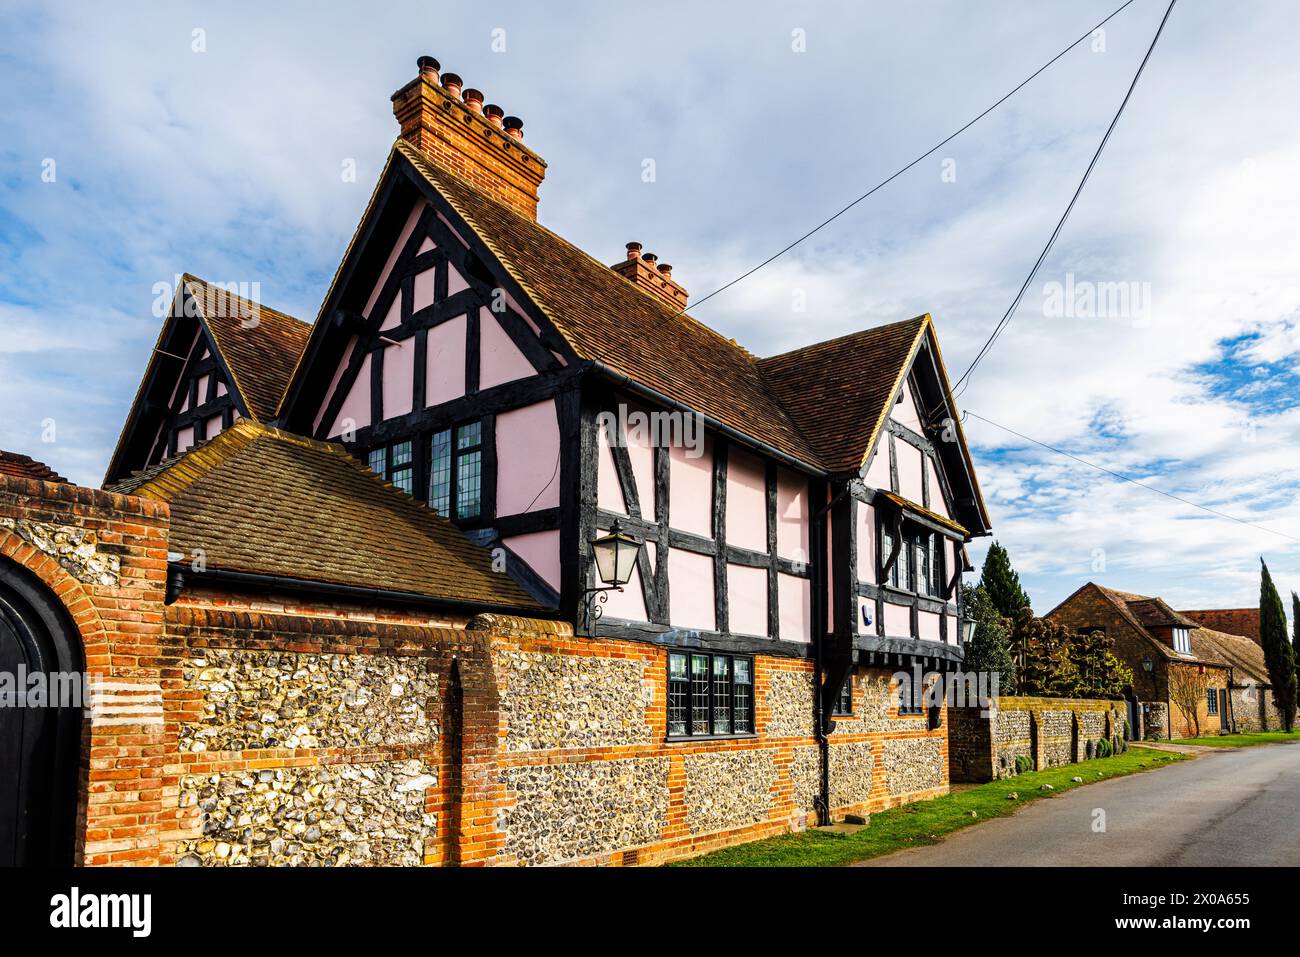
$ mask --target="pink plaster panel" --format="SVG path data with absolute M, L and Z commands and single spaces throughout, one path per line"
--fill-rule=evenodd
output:
M 218 380 L 216 391 L 216 396 L 221 397 L 227 395 L 228 391 L 226 384 L 223 380 Z
M 810 560 L 809 533 L 808 483 L 802 475 L 779 468 L 777 492 L 777 543 L 779 556 L 806 563 Z
M 448 295 L 450 296 L 469 288 L 469 284 L 455 266 L 448 264 Z
M 729 628 L 732 633 L 762 637 L 766 637 L 768 629 L 767 612 L 767 569 L 730 564 L 727 568 L 729 621 Z
M 205 423 L 205 434 L 207 439 L 215 438 L 223 429 L 223 417 L 219 414 L 207 419 Z
M 894 421 L 918 433 L 923 434 L 918 407 L 910 382 L 904 384 L 902 395 L 902 400 L 894 406 L 891 414 Z
M 932 612 L 920 611 L 918 615 L 918 636 L 922 639 L 936 641 L 942 640 L 939 615 Z
M 317 413 L 313 425 L 313 435 L 321 428 L 321 421 L 331 402 L 340 380 L 350 361 L 358 338 L 354 335 L 349 340 L 342 357 L 333 375 L 328 389 Z
M 905 442 L 899 441 L 895 443 L 899 486 L 898 494 L 918 504 L 923 501 L 922 480 L 922 454 L 920 450 Z
M 408 338 L 404 342 L 386 347 L 384 351 L 382 397 L 383 395 L 383 414 L 386 419 L 408 414 L 413 408 L 414 340 Z
M 609 597 L 604 609 L 604 616 L 638 622 L 649 621 L 646 611 L 643 588 L 639 570 L 634 570 L 631 578 L 621 592 L 615 591 L 608 593 Z M 650 544 L 648 555 L 653 566 L 654 560 L 653 543 Z
M 559 530 L 549 530 L 510 537 L 503 539 L 503 543 L 524 561 L 553 588 L 558 591 L 561 586 L 560 535 Z
M 535 375 L 534 367 L 505 332 L 490 309 L 483 306 L 480 310 L 480 387 L 484 388 Z
M 703 454 L 697 457 L 689 457 L 688 450 L 678 445 L 670 446 L 670 491 L 669 520 L 673 528 L 708 537 L 713 537 L 712 520 L 712 440 L 706 435 L 702 446 Z
M 597 499 L 599 508 L 626 515 L 627 510 L 618 477 L 610 445 L 610 441 L 605 423 L 602 422 L 598 429 Z
M 176 453 L 179 454 L 189 449 L 194 443 L 194 430 L 191 426 L 177 430 L 176 437 Z
M 397 328 L 401 323 L 401 296 L 397 295 L 394 299 L 380 327 L 381 332 Z
M 206 400 L 208 386 L 210 379 L 210 375 L 206 374 L 199 377 L 197 385 L 198 404 L 202 405 Z
M 356 428 L 362 428 L 370 425 L 370 374 L 371 358 L 368 354 L 360 364 L 357 376 L 340 408 L 338 415 L 329 432 L 329 437 L 334 437 L 345 431 L 349 422 Z
M 415 275 L 413 280 L 412 307 L 413 312 L 434 304 L 435 296 L 435 270 L 431 268 Z
M 698 554 L 675 548 L 670 548 L 668 562 L 670 587 L 669 592 L 671 624 L 676 627 L 714 630 L 716 626 L 713 580 L 713 560 L 711 556 Z
M 889 490 L 891 486 L 888 445 L 888 434 L 882 432 L 882 436 L 869 462 L 864 479 L 865 484 L 872 489 L 880 489 Z
M 931 466 L 927 471 L 927 480 L 930 490 L 930 510 L 945 517 L 951 517 L 945 502 L 941 485 L 932 460 Z
M 414 203 L 397 241 L 392 248 L 383 269 L 370 294 L 363 314 L 369 318 L 377 300 L 402 250 L 412 234 L 425 205 L 423 201 L 418 201 Z
M 426 351 L 426 406 L 434 406 L 465 395 L 465 346 L 467 322 L 466 317 L 461 316 L 442 323 L 428 331 Z
M 856 502 L 857 524 L 856 536 L 857 540 L 857 572 L 859 580 L 874 583 L 876 579 L 876 542 L 877 534 L 873 506 L 862 502 Z
M 809 580 L 779 573 L 778 580 L 779 635 L 782 640 L 807 642 L 811 642 L 811 589 Z
M 642 434 L 644 430 L 632 429 L 627 437 L 627 450 L 636 487 L 639 507 L 643 518 L 648 521 L 656 521 L 654 469 L 654 454 L 650 435 Z
M 535 510 L 557 507 L 560 501 L 560 485 L 557 465 L 560 447 L 560 435 L 554 401 L 548 400 L 496 415 L 497 487 L 496 515 L 505 516 Z
M 417 254 L 423 254 L 432 251 L 437 248 L 432 239 L 425 237 L 422 241 L 417 251 Z
M 759 458 L 734 447 L 729 453 L 727 466 L 726 543 L 766 554 L 766 492 L 764 464 Z
M 892 638 L 905 637 L 911 637 L 910 608 L 885 601 L 884 606 L 884 615 L 885 635 Z

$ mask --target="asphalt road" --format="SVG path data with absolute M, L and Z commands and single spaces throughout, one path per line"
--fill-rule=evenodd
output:
M 1168 767 L 1086 786 L 1028 806 L 1010 817 L 995 819 L 956 833 L 939 844 L 896 853 L 866 862 L 861 866 L 1127 866 L 1300 865 L 1300 744 L 1287 743 L 1212 753 Z M 1095 810 L 1104 810 L 1105 832 L 1094 832 Z

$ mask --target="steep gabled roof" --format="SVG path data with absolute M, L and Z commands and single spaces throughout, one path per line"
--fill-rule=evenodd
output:
M 1220 646 L 1212 642 L 1196 624 L 1185 619 L 1171 608 L 1162 599 L 1119 591 L 1089 582 L 1084 588 L 1094 588 L 1165 658 L 1172 661 L 1197 662 L 1226 667 L 1232 664 L 1221 655 Z M 1148 628 L 1172 625 L 1191 628 L 1192 655 L 1181 654 L 1151 633 Z
M 375 474 L 336 443 L 322 442 L 246 420 L 150 473 L 132 490 L 135 495 L 163 500 L 171 504 L 170 549 L 189 558 L 200 548 L 206 568 L 412 594 L 473 605 L 543 610 L 508 574 L 494 572 L 489 551 L 469 541 L 453 524 Z
M 840 337 L 760 360 L 760 367 L 770 388 L 790 412 L 828 469 L 841 472 L 857 471 L 888 416 L 893 399 L 921 343 L 928 317 L 922 316 Z
M 179 377 L 186 357 L 181 354 L 193 339 L 194 322 L 211 345 L 233 400 L 242 417 L 262 421 L 272 420 L 299 356 L 310 335 L 310 325 L 187 273 L 183 275 L 133 400 L 105 475 L 105 483 L 121 483 L 133 470 L 132 457 L 147 457 L 159 427 L 166 419 L 165 404 L 175 382 L 163 367 L 175 368 Z
M 1251 639 L 1206 628 L 1199 628 L 1192 632 L 1193 649 L 1197 649 L 1197 642 L 1213 647 L 1219 659 L 1232 666 L 1242 678 L 1250 680 L 1261 686 L 1272 686 L 1262 648 Z
M 491 199 L 439 167 L 411 145 L 400 139 L 393 148 L 442 196 L 477 235 L 580 358 L 598 361 L 627 378 L 680 402 L 815 468 L 823 467 L 818 456 L 766 384 L 756 358 L 728 338 L 641 291 L 605 265 L 531 219 Z
M 0 450 L 0 476 L 34 479 L 49 482 L 67 483 L 67 480 L 45 464 L 23 454 Z
M 234 380 L 234 385 L 247 408 L 247 417 L 267 422 L 274 418 L 290 377 L 310 335 L 311 325 L 186 273 L 183 281 L 198 303 L 201 314 Z

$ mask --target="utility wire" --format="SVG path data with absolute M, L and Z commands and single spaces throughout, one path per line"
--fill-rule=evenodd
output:
M 1089 38 L 1099 29 L 1129 6 L 1135 0 L 1128 0 L 1089 30 L 1058 53 L 1010 91 L 953 133 L 905 165 L 798 238 L 736 278 L 703 297 L 691 303 L 691 308 L 696 309 L 705 302 L 744 280 L 782 256 L 840 217 L 901 175 L 943 147 L 996 109 L 1078 45 Z
M 953 386 L 956 396 L 960 396 L 968 385 L 973 372 L 992 347 L 1011 319 L 1022 298 L 1057 239 L 1120 119 L 1151 56 L 1177 1 L 1171 1 L 1124 97 L 1085 171 L 1068 205 L 1008 309 L 972 362 Z
M 966 410 L 966 414 L 1028 442 L 1118 479 L 1156 493 L 1188 506 L 1204 511 L 1221 518 L 1266 532 L 1300 544 L 1300 539 L 1282 532 L 1257 523 L 1248 521 L 1168 492 L 1082 458 L 1072 453 L 1045 443 L 986 418 L 970 410 Z

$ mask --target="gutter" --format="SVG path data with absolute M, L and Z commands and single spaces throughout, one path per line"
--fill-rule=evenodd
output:
M 217 569 L 195 572 L 183 563 L 168 563 L 166 604 L 175 603 L 187 581 L 213 581 L 282 589 L 291 591 L 333 595 L 366 600 L 411 605 L 441 610 L 500 614 L 549 619 L 558 617 L 558 610 L 540 606 L 532 607 L 439 598 L 411 592 L 342 584 L 308 579 Z
M 738 442 L 774 458 L 799 471 L 820 478 L 825 478 L 830 475 L 824 470 L 802 461 L 764 442 L 742 432 L 640 383 L 598 360 L 588 360 L 593 368 L 606 377 L 612 379 L 622 387 L 643 397 L 687 414 L 698 417 L 711 428 Z

